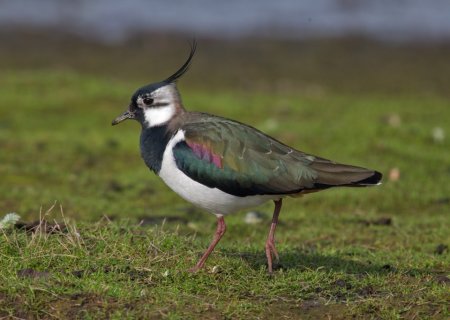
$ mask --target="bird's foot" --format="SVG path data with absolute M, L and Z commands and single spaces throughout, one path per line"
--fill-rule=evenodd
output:
M 195 266 L 189 269 L 188 270 L 189 273 L 196 273 L 201 270 L 204 265 L 204 261 L 200 260 Z
M 275 244 L 273 238 L 272 240 L 268 239 L 265 246 L 266 255 L 267 259 L 268 269 L 269 274 L 272 274 L 273 270 L 272 265 L 273 260 L 272 259 L 273 255 L 275 257 L 276 263 L 279 263 L 279 255 L 276 249 Z
M 279 255 L 275 246 L 275 243 L 273 242 L 268 242 L 266 245 L 266 249 L 267 247 L 268 246 L 271 253 L 275 258 L 277 263 L 278 263 L 280 259 L 279 260 Z
M 187 270 L 189 273 L 196 273 L 201 269 L 196 266 L 193 267 Z

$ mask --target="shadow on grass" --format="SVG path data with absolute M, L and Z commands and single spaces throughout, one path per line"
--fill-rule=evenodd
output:
M 427 274 L 436 274 L 431 270 L 424 270 L 416 269 L 400 270 L 388 262 L 384 263 L 374 262 L 368 261 L 364 262 L 353 260 L 344 256 L 332 255 L 324 255 L 314 252 L 310 252 L 300 249 L 292 249 L 279 252 L 280 256 L 280 260 L 278 263 L 274 261 L 274 270 L 282 269 L 287 270 L 293 269 L 298 270 L 312 270 L 337 271 L 352 274 L 376 274 L 401 273 L 406 274 L 411 276 Z M 245 261 L 252 269 L 258 270 L 263 266 L 267 267 L 267 262 L 264 254 L 251 252 L 238 252 L 231 250 L 223 250 L 223 255 L 231 257 L 239 257 Z

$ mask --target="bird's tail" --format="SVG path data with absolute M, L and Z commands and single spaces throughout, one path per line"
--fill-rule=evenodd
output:
M 336 186 L 359 187 L 372 186 L 381 184 L 382 174 L 377 171 L 355 166 L 336 163 L 323 159 L 318 159 L 311 164 L 311 168 L 317 172 L 318 175 L 314 185 L 319 189 L 327 188 Z

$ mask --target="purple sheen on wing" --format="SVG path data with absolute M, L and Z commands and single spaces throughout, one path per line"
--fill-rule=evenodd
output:
M 217 168 L 222 168 L 222 163 L 221 158 L 219 155 L 215 154 L 205 146 L 200 144 L 187 141 L 186 141 L 188 145 L 196 156 L 200 159 L 214 164 Z
M 221 168 L 222 168 L 222 164 L 221 157 L 219 155 L 213 154 L 212 155 L 212 162 L 216 167 Z

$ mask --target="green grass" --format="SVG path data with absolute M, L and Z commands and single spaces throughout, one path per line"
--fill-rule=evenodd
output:
M 407 318 L 448 318 L 450 260 L 448 250 L 436 254 L 437 245 L 450 245 L 450 184 L 450 139 L 435 141 L 432 137 L 433 128 L 441 127 L 448 136 L 450 125 L 450 104 L 447 96 L 428 83 L 427 91 L 410 90 L 423 82 L 405 74 L 399 92 L 383 91 L 381 84 L 374 90 L 337 90 L 344 86 L 337 80 L 323 88 L 295 90 L 292 85 L 272 92 L 257 85 L 239 89 L 228 84 L 210 89 L 195 77 L 191 86 L 189 74 L 179 83 L 187 109 L 214 113 L 248 123 L 301 150 L 339 161 L 374 168 L 386 174 L 381 187 L 362 189 L 336 189 L 284 201 L 277 238 L 281 261 L 272 277 L 267 275 L 263 247 L 274 205 L 267 204 L 256 209 L 264 214 L 262 223 L 251 225 L 244 223 L 245 211 L 225 218 L 229 229 L 201 273 L 187 274 L 209 242 L 215 228 L 215 218 L 183 201 L 146 168 L 138 154 L 138 124 L 130 122 L 111 128 L 110 121 L 124 109 L 132 92 L 147 79 L 129 77 L 120 80 L 106 75 L 55 67 L 23 68 L 14 65 L 0 73 L 0 215 L 16 211 L 27 223 L 42 219 L 66 225 L 49 233 L 41 223 L 33 233 L 19 228 L 0 232 L 0 315 L 24 318 L 209 318 Z M 400 169 L 399 181 L 389 181 L 388 172 L 395 167 Z M 401 125 L 390 125 L 388 119 L 394 115 L 400 117 Z M 327 67 L 319 64 L 306 67 L 323 73 Z M 373 223 L 384 217 L 391 218 L 392 224 Z M 379 78 L 369 72 L 368 78 Z

